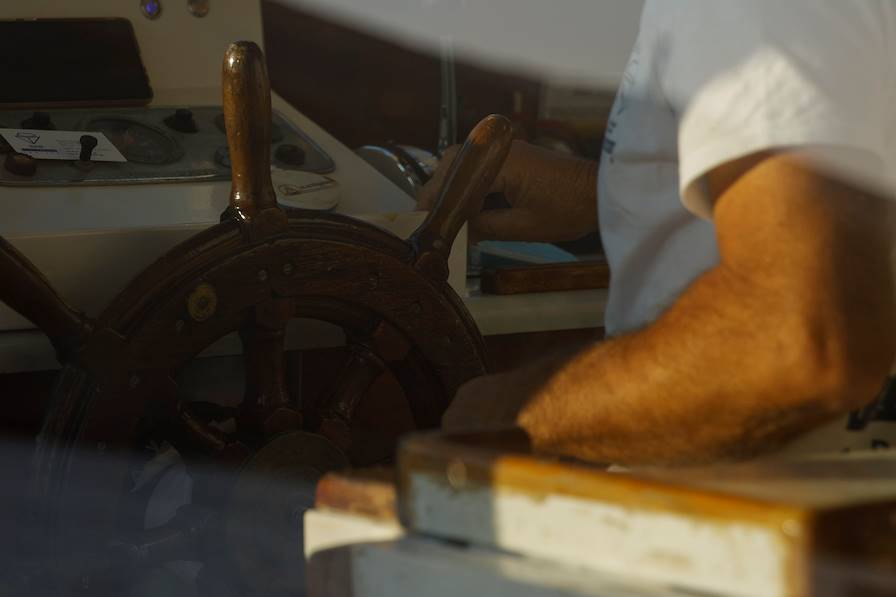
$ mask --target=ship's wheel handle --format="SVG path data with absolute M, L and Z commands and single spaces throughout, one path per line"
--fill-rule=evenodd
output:
M 31 262 L 6 240 L 0 237 L 0 300 L 34 324 L 48 336 L 57 352 L 60 361 L 64 360 L 83 345 L 93 326 L 89 319 L 69 306 Z
M 509 152 L 512 141 L 512 127 L 510 121 L 503 116 L 491 115 L 480 121 L 470 134 L 454 159 L 440 191 L 435 206 L 418 230 L 412 235 L 411 240 L 417 249 L 416 265 L 419 271 L 436 280 L 446 280 L 448 276 L 448 258 L 454 241 L 462 226 L 482 209 L 483 203 Z
M 278 206 L 270 175 L 272 114 L 269 82 L 263 53 L 255 42 L 239 41 L 231 44 L 226 51 L 222 70 L 223 108 L 232 172 L 232 186 L 230 198 L 231 215 L 244 224 L 253 240 L 281 231 L 286 227 L 287 218 L 285 212 Z

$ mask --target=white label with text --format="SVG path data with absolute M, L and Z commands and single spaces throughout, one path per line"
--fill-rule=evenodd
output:
M 128 161 L 103 133 L 99 132 L 21 129 L 0 129 L 0 134 L 12 147 L 14 151 L 39 159 L 70 160 L 79 160 L 82 152 L 82 137 L 86 136 L 93 137 L 97 143 L 90 153 L 90 161 L 123 162 Z

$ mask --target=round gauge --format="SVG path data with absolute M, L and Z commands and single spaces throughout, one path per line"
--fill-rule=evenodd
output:
M 160 129 L 125 118 L 108 117 L 95 119 L 88 123 L 86 129 L 104 133 L 113 145 L 115 145 L 129 162 L 145 164 L 166 164 L 174 162 L 183 157 L 183 150 L 176 141 Z

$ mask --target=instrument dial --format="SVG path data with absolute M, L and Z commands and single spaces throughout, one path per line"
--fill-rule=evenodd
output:
M 129 162 L 148 164 L 166 164 L 175 162 L 183 156 L 183 150 L 176 141 L 160 129 L 125 118 L 110 118 L 98 118 L 88 123 L 87 130 L 102 132 L 119 150 Z

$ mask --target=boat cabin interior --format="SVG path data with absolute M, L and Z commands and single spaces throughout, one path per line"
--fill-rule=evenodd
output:
M 445 413 L 471 381 L 530 367 L 557 351 L 570 355 L 604 340 L 613 255 L 595 226 L 563 240 L 480 239 L 474 219 L 519 207 L 496 187 L 520 146 L 581 164 L 600 161 L 616 123 L 612 111 L 638 31 L 642 2 L 599 2 L 593 78 L 581 82 L 509 61 L 479 59 L 469 46 L 477 25 L 456 39 L 433 37 L 429 21 L 414 38 L 400 33 L 429 2 L 407 8 L 407 24 L 383 25 L 397 7 L 381 1 L 383 20 L 343 1 L 33 0 L 0 6 L 0 498 L 0 595 L 368 597 L 502 595 L 788 597 L 896 595 L 896 460 L 885 452 L 635 469 L 546 451 L 519 426 L 442 429 Z M 487 24 L 515 23 L 528 8 Z

